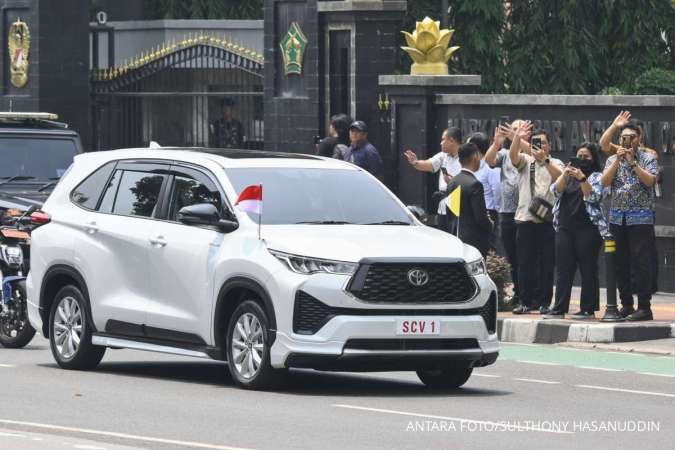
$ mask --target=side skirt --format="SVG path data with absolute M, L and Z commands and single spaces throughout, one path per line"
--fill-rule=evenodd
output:
M 224 353 L 221 348 L 217 347 L 190 345 L 180 345 L 173 341 L 165 341 L 154 339 L 121 337 L 109 334 L 99 333 L 92 334 L 92 344 L 107 347 L 132 349 L 185 356 L 225 361 Z

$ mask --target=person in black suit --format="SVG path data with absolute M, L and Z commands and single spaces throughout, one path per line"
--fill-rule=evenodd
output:
M 465 243 L 478 249 L 485 258 L 490 248 L 490 238 L 493 228 L 493 224 L 488 215 L 485 202 L 483 185 L 474 174 L 480 168 L 481 154 L 477 146 L 471 143 L 460 146 L 458 154 L 462 170 L 448 183 L 447 194 L 452 193 L 457 187 L 461 185 L 461 199 L 458 229 L 458 237 Z

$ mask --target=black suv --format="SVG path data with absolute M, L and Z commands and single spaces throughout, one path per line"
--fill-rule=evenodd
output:
M 26 210 L 33 205 L 40 207 L 60 178 L 71 165 L 75 155 L 82 152 L 81 142 L 78 134 L 63 123 L 55 121 L 57 115 L 46 113 L 26 113 L 0 112 L 0 224 L 4 224 L 10 216 Z

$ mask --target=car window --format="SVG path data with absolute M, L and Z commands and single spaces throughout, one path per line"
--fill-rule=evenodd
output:
M 227 175 L 238 194 L 249 185 L 263 184 L 263 212 L 261 220 L 263 224 L 293 224 L 306 222 L 317 223 L 331 223 L 370 224 L 386 222 L 390 223 L 407 224 L 413 223 L 407 211 L 386 190 L 381 184 L 363 171 L 331 169 L 281 167 L 277 168 L 232 168 L 226 170 Z M 257 215 L 249 213 L 250 217 L 257 221 Z
M 113 176 L 109 181 L 105 190 L 105 192 L 98 209 L 98 212 L 111 213 L 113 208 L 114 203 L 117 193 L 119 185 L 120 180 L 123 172 L 122 170 L 116 170 Z
M 204 203 L 213 204 L 221 212 L 223 204 L 220 192 L 214 183 L 206 176 L 196 171 L 177 168 L 173 168 L 175 175 L 170 199 L 168 219 L 175 221 L 178 213 L 183 207 Z
M 126 170 L 118 170 L 111 181 L 98 211 L 105 212 L 112 212 L 112 214 L 145 217 L 153 217 L 156 209 L 162 185 L 167 175 L 155 174 L 146 172 Z
M 0 177 L 29 176 L 39 180 L 55 180 L 60 178 L 72 163 L 77 150 L 76 142 L 72 139 L 56 138 L 12 137 L 0 137 L 0 159 L 2 163 L 0 167 Z
M 98 201 L 106 188 L 106 184 L 110 178 L 110 176 L 115 167 L 116 162 L 111 162 L 101 167 L 91 174 L 74 189 L 71 194 L 71 200 L 78 205 L 86 209 L 93 210 L 97 208 Z

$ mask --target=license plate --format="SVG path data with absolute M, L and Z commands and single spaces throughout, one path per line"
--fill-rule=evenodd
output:
M 440 320 L 436 319 L 412 318 L 403 318 L 401 319 L 397 319 L 396 328 L 396 335 L 440 335 Z

